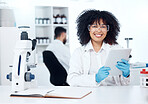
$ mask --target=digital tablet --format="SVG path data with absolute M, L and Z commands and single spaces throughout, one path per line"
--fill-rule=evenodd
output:
M 122 71 L 121 71 L 117 68 L 116 67 L 118 61 L 121 61 L 121 59 L 129 60 L 130 52 L 131 54 L 131 49 L 111 49 L 108 55 L 104 66 L 106 67 L 110 67 L 112 69 L 109 71 L 109 75 L 112 76 L 116 76 L 122 74 Z

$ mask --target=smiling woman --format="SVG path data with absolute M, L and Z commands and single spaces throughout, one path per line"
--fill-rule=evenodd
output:
M 106 59 L 108 54 L 111 49 L 116 49 L 123 48 L 116 42 L 118 34 L 120 30 L 119 24 L 117 18 L 111 13 L 107 11 L 93 10 L 84 10 L 78 17 L 76 23 L 77 21 L 77 35 L 82 47 L 76 49 L 73 54 L 70 61 L 70 67 L 68 76 L 67 80 L 70 85 L 73 86 L 88 86 L 113 85 L 127 85 L 129 82 L 129 78 L 130 73 L 128 61 L 124 60 L 121 60 L 122 65 L 117 63 L 116 67 L 119 68 L 116 70 L 121 70 L 122 74 L 121 75 L 113 76 L 109 76 L 109 70 L 111 70 L 110 67 L 104 67 Z
M 106 25 L 104 24 L 102 19 L 100 19 L 100 21 L 96 23 L 95 21 L 91 26 L 90 24 L 89 32 L 91 39 L 92 44 L 95 46 L 96 46 L 98 45 L 96 44 L 101 45 L 103 41 L 106 36 L 108 31 L 107 26 L 108 26 L 110 25 Z M 94 49 L 97 53 L 99 51 L 101 46 L 97 47 L 94 47 Z
M 118 34 L 120 31 L 120 29 L 118 21 L 113 14 L 107 11 L 91 10 L 86 10 L 82 12 L 79 16 L 77 20 L 77 30 L 78 28 L 77 34 L 79 38 L 79 40 L 81 44 L 81 45 L 85 45 L 89 42 L 91 38 L 89 34 L 93 32 L 98 32 L 96 31 L 91 31 L 94 30 L 104 30 L 106 31 L 100 31 L 103 32 L 107 32 L 107 37 L 106 35 L 103 40 L 106 43 L 113 44 L 117 44 L 116 39 L 117 41 L 116 37 L 117 39 Z M 98 27 L 98 25 L 100 25 L 99 28 L 101 29 L 97 29 Z M 96 26 L 97 24 L 97 28 Z M 105 30 L 107 29 L 107 31 Z M 81 27 L 82 26 L 84 27 Z

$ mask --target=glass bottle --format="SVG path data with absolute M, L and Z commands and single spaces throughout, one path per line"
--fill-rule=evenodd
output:
M 61 20 L 62 18 L 62 23 L 65 24 L 67 24 L 67 19 L 65 15 L 63 13 Z
M 61 17 L 58 13 L 56 17 L 57 17 L 57 23 L 60 24 L 61 22 Z

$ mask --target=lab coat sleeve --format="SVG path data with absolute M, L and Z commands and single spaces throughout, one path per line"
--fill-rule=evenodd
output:
M 67 79 L 67 83 L 68 82 L 70 86 L 87 86 L 91 87 L 92 86 L 96 86 L 98 85 L 96 81 L 95 80 L 95 74 L 91 75 L 87 75 L 89 74 L 84 72 L 87 70 L 83 68 L 82 61 L 82 52 L 81 48 L 79 48 L 75 50 L 70 60 L 70 67 Z

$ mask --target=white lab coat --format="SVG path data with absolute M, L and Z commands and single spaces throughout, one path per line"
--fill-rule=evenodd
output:
M 103 86 L 120 85 L 125 85 L 129 84 L 129 78 L 126 78 L 121 75 L 117 76 L 109 76 L 105 79 L 99 83 L 96 82 L 95 77 L 95 76 L 99 69 L 94 73 L 91 73 L 90 75 L 90 69 L 94 66 L 91 66 L 93 63 L 91 59 L 91 52 L 93 51 L 90 51 L 91 41 L 86 45 L 76 49 L 73 54 L 70 60 L 70 67 L 67 79 L 67 81 L 70 85 L 71 86 L 85 86 L 92 87 Z M 100 50 L 103 50 L 99 53 L 102 54 L 101 58 L 102 58 L 100 67 L 104 66 L 106 60 L 106 56 L 107 56 L 110 49 L 123 48 L 119 45 L 111 45 L 104 43 L 103 44 Z
M 55 40 L 51 43 L 49 45 L 46 49 L 47 50 L 49 50 L 53 52 L 59 61 L 66 70 L 68 74 L 69 67 L 70 53 L 70 52 L 69 48 L 62 43 L 62 41 L 55 39 L 57 40 Z

